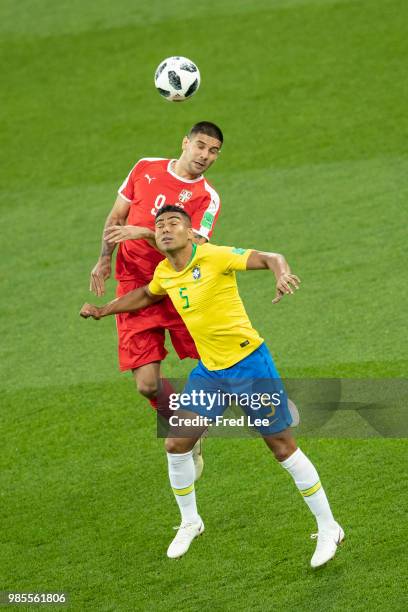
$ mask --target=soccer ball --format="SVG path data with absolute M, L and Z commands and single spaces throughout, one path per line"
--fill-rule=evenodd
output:
M 197 90 L 200 84 L 200 74 L 197 66 L 190 60 L 184 57 L 177 56 L 167 58 L 160 63 L 156 70 L 154 80 L 155 86 L 161 95 L 170 101 L 183 101 L 191 97 Z

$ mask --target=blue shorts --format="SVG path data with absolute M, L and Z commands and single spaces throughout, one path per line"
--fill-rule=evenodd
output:
M 246 425 L 256 429 L 262 435 L 268 435 L 282 431 L 290 426 L 292 418 L 288 408 L 287 395 L 267 346 L 263 343 L 259 348 L 236 364 L 227 369 L 211 371 L 206 368 L 201 361 L 191 372 L 183 392 L 188 398 L 181 408 L 199 415 L 217 423 L 231 403 L 239 405 L 246 414 Z

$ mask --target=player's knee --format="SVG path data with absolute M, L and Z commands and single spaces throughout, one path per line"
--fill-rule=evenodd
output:
M 285 440 L 281 442 L 283 443 L 277 445 L 273 450 L 274 455 L 276 459 L 280 462 L 284 461 L 290 457 L 296 449 L 296 443 L 292 440 Z
M 276 437 L 268 442 L 268 445 L 272 451 L 276 459 L 280 462 L 284 461 L 290 457 L 297 448 L 295 440 L 292 438 L 281 437 L 283 438 Z
M 140 380 L 136 380 L 136 384 L 138 392 L 144 396 L 150 399 L 156 397 L 158 392 L 158 380 L 153 380 L 144 379 Z
M 186 446 L 186 441 L 182 438 L 167 438 L 165 441 L 165 448 L 168 453 L 175 454 L 188 452 L 189 448 L 185 448 Z
M 290 455 L 291 454 L 288 454 L 287 450 L 281 447 L 278 448 L 273 450 L 274 455 L 277 460 L 277 461 L 281 462 L 286 460 Z

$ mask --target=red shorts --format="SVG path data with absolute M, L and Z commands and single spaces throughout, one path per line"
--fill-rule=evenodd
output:
M 172 344 L 180 359 L 187 358 L 200 359 L 194 342 L 184 323 L 167 296 L 163 301 L 143 309 L 135 313 L 123 313 L 116 316 L 118 335 L 118 344 L 119 366 L 121 371 L 134 369 L 153 362 L 164 360 L 168 352 L 165 347 L 165 329 L 169 332 Z M 118 298 L 139 286 L 133 281 L 122 281 L 118 283 L 117 292 Z

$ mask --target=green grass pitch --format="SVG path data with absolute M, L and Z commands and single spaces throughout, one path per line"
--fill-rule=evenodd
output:
M 408 4 L 403 0 L 210 0 L 205 3 L 70 0 L 3 0 L 0 5 L 1 119 L 1 315 L 0 590 L 35 591 L 68 590 L 74 611 L 318 610 L 403 610 L 406 569 L 404 487 L 406 480 L 406 443 L 401 439 L 383 439 L 368 429 L 362 437 L 304 438 L 299 442 L 318 467 L 336 515 L 348 534 L 344 546 L 331 564 L 316 573 L 309 569 L 314 522 L 289 478 L 273 461 L 260 441 L 211 439 L 207 441 L 205 473 L 196 491 L 207 530 L 183 560 L 172 563 L 164 556 L 179 515 L 167 482 L 165 457 L 150 408 L 134 391 L 131 378 L 117 371 L 114 321 L 86 322 L 77 317 L 81 304 L 88 299 L 88 276 L 98 253 L 102 225 L 119 185 L 137 158 L 144 156 L 178 156 L 180 139 L 193 122 L 207 118 L 222 125 L 226 147 L 208 176 L 222 195 L 223 209 L 213 242 L 283 252 L 304 283 L 296 296 L 272 307 L 273 287 L 267 274 L 240 275 L 240 288 L 253 323 L 265 337 L 284 377 L 402 377 L 406 372 L 404 276 L 406 205 L 408 193 L 407 118 Z M 202 87 L 189 103 L 167 103 L 153 90 L 153 70 L 164 57 L 176 54 L 193 58 L 202 72 Z M 172 352 L 165 364 L 166 376 L 186 375 L 192 364 L 177 362 Z

